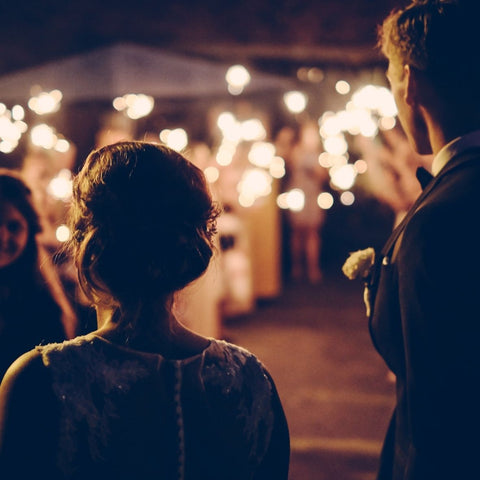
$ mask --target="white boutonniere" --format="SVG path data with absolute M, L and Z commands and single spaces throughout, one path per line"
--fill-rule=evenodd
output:
M 375 250 L 370 247 L 369 248 L 352 252 L 343 265 L 342 270 L 346 277 L 352 280 L 359 278 L 365 282 L 364 298 L 364 302 L 366 306 L 366 315 L 370 317 L 371 309 L 370 291 L 368 284 L 373 268 L 375 261 Z
M 359 278 L 367 281 L 371 273 L 375 260 L 375 251 L 372 247 L 365 249 L 352 252 L 344 264 L 342 268 L 343 273 L 351 280 Z

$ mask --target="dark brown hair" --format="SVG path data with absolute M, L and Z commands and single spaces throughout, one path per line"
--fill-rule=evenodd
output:
M 68 299 L 49 255 L 38 241 L 36 235 L 42 230 L 40 218 L 35 207 L 31 190 L 24 181 L 22 176 L 16 171 L 0 168 L 0 215 L 2 205 L 9 204 L 13 206 L 20 212 L 27 222 L 28 226 L 28 240 L 24 250 L 15 262 L 0 270 L 0 284 L 8 286 L 12 295 L 16 295 L 25 288 L 29 289 L 34 287 L 48 291 L 52 298 L 58 305 L 62 312 L 62 320 L 65 331 L 72 336 L 76 327 L 76 316 Z
M 33 202 L 32 192 L 18 172 L 0 167 L 0 214 L 2 209 L 5 204 L 9 204 L 15 207 L 22 215 L 25 219 L 28 225 L 28 238 L 26 247 L 14 264 L 23 264 L 22 272 L 25 269 L 30 270 L 31 275 L 38 275 L 38 246 L 36 242 L 36 234 L 41 231 L 41 227 L 40 220 Z
M 199 277 L 207 268 L 213 251 L 213 238 L 218 207 L 213 203 L 202 171 L 174 150 L 162 145 L 143 142 L 121 142 L 92 151 L 74 181 L 73 198 L 70 218 L 71 240 L 80 283 L 87 297 L 95 303 L 102 302 L 124 310 L 138 312 L 144 303 L 155 298 L 166 298 Z

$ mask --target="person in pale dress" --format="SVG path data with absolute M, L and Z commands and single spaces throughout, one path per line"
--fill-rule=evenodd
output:
M 294 280 L 299 280 L 305 277 L 309 282 L 314 283 L 321 281 L 323 276 L 321 268 L 321 254 L 322 242 L 321 231 L 326 219 L 325 210 L 321 209 L 316 201 L 328 182 L 328 172 L 319 164 L 319 156 L 322 151 L 319 132 L 317 123 L 310 121 L 306 121 L 299 126 L 298 138 L 292 140 L 292 146 L 290 150 L 285 152 L 288 173 L 287 188 L 291 190 L 296 189 L 301 192 L 304 201 L 303 208 L 288 210 L 288 221 L 290 228 L 291 273 Z

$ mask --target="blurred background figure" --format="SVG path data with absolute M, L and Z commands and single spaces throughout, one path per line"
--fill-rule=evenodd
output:
M 36 237 L 41 231 L 40 221 L 33 204 L 31 191 L 23 181 L 19 174 L 0 168 L 0 379 L 4 374 L 7 368 L 17 357 L 39 344 L 60 341 L 74 336 L 76 327 L 75 315 L 64 293 L 60 282 L 48 256 L 38 242 Z
M 368 161 L 369 169 L 364 178 L 369 192 L 391 208 L 395 217 L 394 226 L 400 222 L 421 192 L 421 186 L 415 174 L 418 165 L 429 169 L 432 159 L 432 155 L 420 155 L 413 150 L 400 126 L 393 129 L 381 131 L 377 137 L 373 138 L 357 135 L 354 140 L 354 145 L 361 157 Z
M 322 273 L 320 265 L 320 259 L 322 243 L 321 238 L 321 230 L 325 220 L 325 211 L 318 206 L 317 198 L 324 188 L 329 178 L 327 170 L 318 163 L 319 156 L 322 151 L 318 125 L 315 121 L 305 120 L 299 126 L 298 135 L 291 135 L 292 131 L 289 127 L 279 134 L 281 153 L 284 157 L 287 171 L 286 186 L 288 190 L 297 190 L 303 199 L 302 205 L 288 211 L 288 220 L 290 232 L 291 275 L 294 280 L 308 279 L 309 283 L 316 283 L 322 280 Z M 287 148 L 289 138 L 291 147 Z
M 188 328 L 202 335 L 217 338 L 223 338 L 220 304 L 223 293 L 223 279 L 219 265 L 221 252 L 219 248 L 212 258 L 205 272 L 193 285 L 189 285 L 177 294 L 175 304 L 175 316 Z M 186 158 L 203 171 L 211 164 L 212 156 L 209 146 L 203 142 L 194 143 L 186 154 Z M 159 141 L 153 134 L 150 138 L 155 139 L 155 144 Z M 213 191 L 211 197 L 216 198 Z M 149 140 L 148 135 L 144 139 Z

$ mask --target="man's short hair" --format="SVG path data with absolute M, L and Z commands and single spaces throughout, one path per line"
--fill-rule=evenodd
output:
M 480 78 L 479 44 L 480 24 L 478 20 L 479 6 L 478 0 L 413 0 L 406 8 L 393 10 L 383 23 L 379 29 L 379 45 L 387 58 L 399 65 L 409 65 L 427 74 L 433 84 L 441 94 L 451 95 L 460 88 L 472 92 L 477 91 Z

